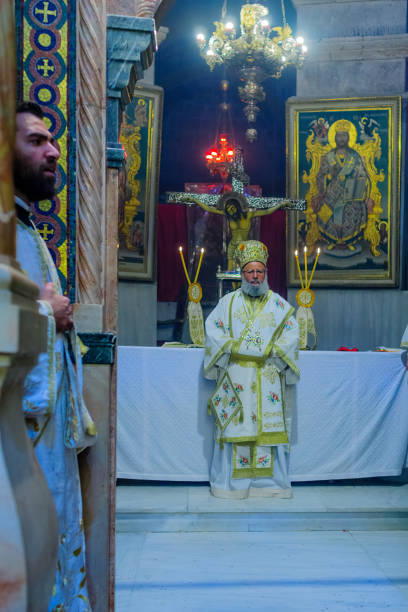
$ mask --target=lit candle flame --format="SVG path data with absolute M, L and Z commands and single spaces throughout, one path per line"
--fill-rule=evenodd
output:
M 298 250 L 295 250 L 295 255 L 298 271 L 299 276 L 301 284 L 301 288 L 303 289 L 304 287 L 302 275 L 299 262 L 298 255 Z
M 183 249 L 181 245 L 179 248 L 179 251 L 183 267 L 186 278 L 189 285 L 191 284 L 191 283 L 187 270 L 183 254 Z
M 307 288 L 310 288 L 310 286 L 315 270 L 320 253 L 320 248 L 318 248 L 317 251 L 317 253 L 312 271 Z
M 304 253 L 305 271 L 305 286 L 307 289 L 308 285 L 308 279 L 307 262 L 307 246 L 305 246 L 304 249 Z
M 204 253 L 204 248 L 201 248 L 201 253 L 197 270 L 194 281 L 194 283 L 196 283 L 198 278 L 199 273 L 202 261 Z

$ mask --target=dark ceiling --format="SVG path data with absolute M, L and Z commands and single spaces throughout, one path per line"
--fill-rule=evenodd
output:
M 213 21 L 220 20 L 223 0 L 176 0 L 164 17 L 161 25 L 169 28 L 169 33 L 156 55 L 156 84 L 164 87 L 164 109 L 160 187 L 161 201 L 165 200 L 164 195 L 167 190 L 183 190 L 186 182 L 214 182 L 204 163 L 204 153 L 212 145 L 216 132 L 218 107 L 222 98 L 220 82 L 224 77 L 223 69 L 217 66 L 212 73 L 201 56 L 194 37 L 200 30 L 209 35 L 214 31 Z M 296 73 L 294 67 L 288 67 L 279 80 L 270 79 L 264 83 L 267 98 L 262 104 L 256 125 L 259 135 L 256 144 L 248 143 L 245 138 L 247 123 L 242 111 L 243 106 L 239 99 L 237 88 L 238 81 L 232 74 L 226 73 L 225 77 L 230 81 L 229 98 L 236 141 L 243 146 L 246 169 L 252 184 L 260 184 L 265 195 L 285 196 L 285 100 L 296 93 Z M 267 0 L 262 3 L 269 8 L 270 18 L 274 25 L 282 25 L 281 0 Z M 238 27 L 240 6 L 244 3 L 239 0 L 227 0 L 227 15 Z M 286 18 L 296 35 L 296 13 L 290 1 L 285 0 Z

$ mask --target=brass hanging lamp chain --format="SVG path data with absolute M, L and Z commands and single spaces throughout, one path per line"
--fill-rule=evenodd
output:
M 227 0 L 224 0 L 222 10 L 221 16 L 224 20 L 227 12 Z
M 283 24 L 284 28 L 285 28 L 287 24 L 286 20 L 286 16 L 285 9 L 284 0 L 281 0 L 282 15 L 283 19 Z

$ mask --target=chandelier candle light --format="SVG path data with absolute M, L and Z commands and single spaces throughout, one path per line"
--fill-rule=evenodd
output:
M 218 105 L 216 134 L 212 145 L 205 155 L 206 164 L 210 172 L 214 176 L 218 174 L 223 182 L 227 180 L 231 170 L 235 155 L 235 142 L 232 118 L 231 116 L 230 105 L 227 100 L 229 81 L 224 78 L 220 83 L 222 94 L 222 102 Z
M 284 68 L 289 65 L 294 65 L 297 69 L 302 67 L 307 50 L 302 37 L 294 38 L 290 27 L 286 21 L 284 0 L 281 0 L 283 22 L 281 26 L 272 27 L 267 18 L 269 12 L 267 7 L 257 3 L 244 4 L 241 8 L 240 17 L 240 30 L 241 36 L 237 37 L 234 24 L 230 21 L 215 22 L 216 29 L 207 42 L 203 33 L 197 34 L 197 41 L 201 55 L 212 71 L 217 63 L 232 68 L 237 74 L 245 86 L 238 88 L 241 99 L 245 106 L 243 110 L 249 124 L 255 123 L 259 108 L 257 104 L 265 99 L 265 92 L 261 83 L 268 78 L 280 78 Z M 257 138 L 257 130 L 253 127 L 249 127 L 246 132 L 247 141 L 254 142 Z
M 229 144 L 227 134 L 222 133 L 219 137 L 219 145 L 217 142 L 205 155 L 207 166 L 213 176 L 218 173 L 223 181 L 227 180 L 230 167 L 234 159 L 235 154 L 235 150 L 232 145 Z
M 200 302 L 202 297 L 202 287 L 197 281 L 203 258 L 204 252 L 204 248 L 201 248 L 200 258 L 194 280 L 195 281 L 191 282 L 186 266 L 183 253 L 183 247 L 179 246 L 179 251 L 182 264 L 188 284 L 188 293 L 189 301 L 187 309 L 189 324 L 190 337 L 193 343 L 198 346 L 205 346 L 205 335 L 203 315 Z
M 301 285 L 301 289 L 296 293 L 296 299 L 299 306 L 295 316 L 299 326 L 299 349 L 307 349 L 307 343 L 309 332 L 314 338 L 314 344 L 312 350 L 316 348 L 317 338 L 313 314 L 311 308 L 315 299 L 315 294 L 310 288 L 320 253 L 320 248 L 317 249 L 314 264 L 308 280 L 307 245 L 304 248 L 304 281 L 303 279 L 297 250 L 295 250 L 295 256 Z

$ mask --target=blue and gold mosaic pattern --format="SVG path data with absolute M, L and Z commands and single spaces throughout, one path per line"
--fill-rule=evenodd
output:
M 34 222 L 46 242 L 57 268 L 64 292 L 75 302 L 75 121 L 75 83 L 76 43 L 75 38 L 76 2 L 68 0 L 16 0 L 16 24 L 18 59 L 18 98 L 34 101 L 41 105 L 45 113 L 45 120 L 49 129 L 58 143 L 61 153 L 58 166 L 57 195 L 54 199 L 34 203 Z

